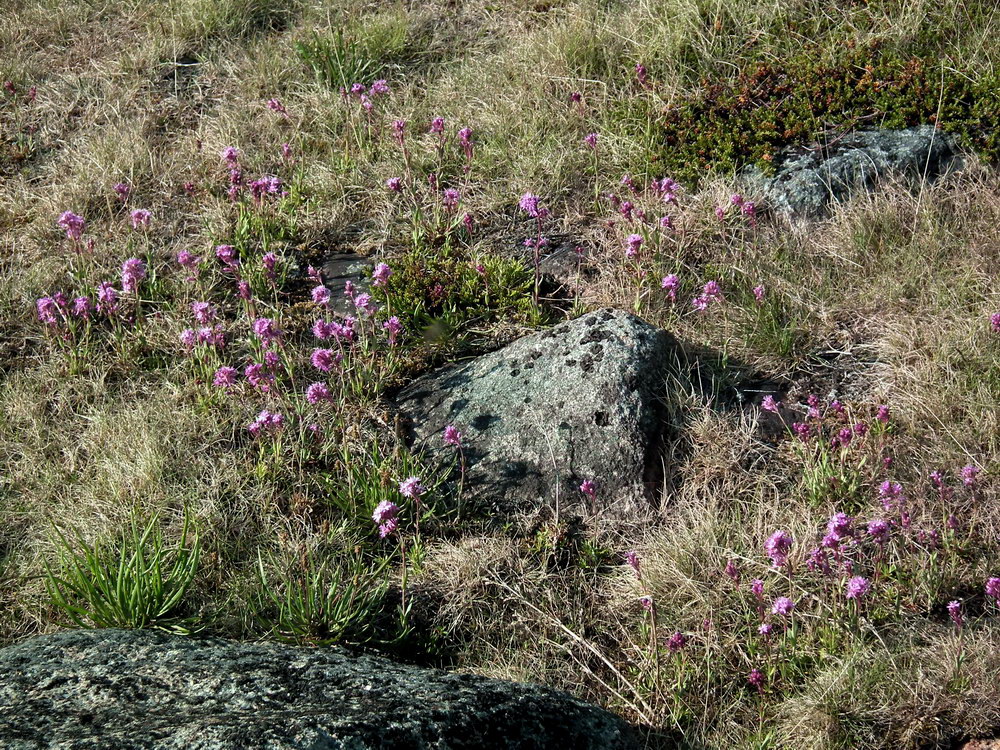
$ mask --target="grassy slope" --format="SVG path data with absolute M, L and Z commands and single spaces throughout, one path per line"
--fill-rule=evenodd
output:
M 579 236 L 597 273 L 582 304 L 632 306 L 637 283 L 620 258 L 625 226 L 606 229 L 610 208 L 594 204 L 594 161 L 580 141 L 591 130 L 601 134 L 596 189 L 616 192 L 621 175 L 654 176 L 644 113 L 758 61 L 780 60 L 810 39 L 831 55 L 848 40 L 940 55 L 942 64 L 976 77 L 994 71 L 996 15 L 987 3 L 698 3 L 694 2 L 374 5 L 266 0 L 177 0 L 158 4 L 21 3 L 0 12 L 0 76 L 20 89 L 0 114 L 7 133 L 35 131 L 16 143 L 25 163 L 4 162 L 0 194 L 0 342 L 3 348 L 0 443 L 4 472 L 0 493 L 0 635 L 7 640 L 51 628 L 57 619 L 39 576 L 55 554 L 49 519 L 71 521 L 90 540 L 117 533 L 134 513 L 162 512 L 176 534 L 186 504 L 198 519 L 205 556 L 189 604 L 221 633 L 259 637 L 245 603 L 255 597 L 257 550 L 285 561 L 312 547 L 333 558 L 359 543 L 382 555 L 368 528 L 328 501 L 329 489 L 301 464 L 263 476 L 242 427 L 261 406 L 208 397 L 175 341 L 198 294 L 225 299 L 218 282 L 189 290 L 169 268 L 179 249 L 204 253 L 231 235 L 237 218 L 218 190 L 220 149 L 237 144 L 248 173 L 296 173 L 310 202 L 296 209 L 295 245 L 319 250 L 344 241 L 366 253 L 405 248 L 411 216 L 382 184 L 402 171 L 400 152 L 386 139 L 353 146 L 357 109 L 317 82 L 292 45 L 341 22 L 384 68 L 393 88 L 381 118 L 405 117 L 415 133 L 434 115 L 474 128 L 477 152 L 463 202 L 481 224 L 510 228 L 516 196 L 530 189 L 554 211 L 547 230 Z M 646 295 L 641 313 L 693 344 L 708 347 L 805 393 L 836 391 L 867 419 L 883 401 L 894 407 L 893 477 L 912 489 L 918 523 L 939 528 L 949 511 L 925 485 L 928 471 L 976 463 L 986 470 L 977 494 L 957 493 L 963 532 L 976 543 L 957 543 L 947 571 L 907 582 L 905 611 L 873 613 L 857 637 L 826 633 L 821 624 L 847 615 L 824 598 L 803 617 L 809 634 L 783 652 L 786 667 L 762 700 L 744 685 L 746 672 L 763 657 L 747 620 L 748 600 L 719 574 L 728 558 L 741 559 L 747 577 L 766 574 L 761 543 L 777 527 L 799 538 L 798 561 L 842 497 L 811 498 L 800 478 L 811 464 L 787 443 L 763 443 L 751 419 L 690 398 L 674 404 L 691 431 L 661 514 L 631 528 L 589 519 L 581 540 L 568 544 L 570 565 L 552 565 L 552 542 L 430 532 L 410 577 L 442 634 L 435 646 L 461 667 L 501 676 L 548 680 L 669 731 L 681 730 L 695 747 L 929 745 L 999 727 L 994 679 L 999 628 L 986 616 L 969 629 L 961 674 L 953 676 L 956 644 L 942 607 L 953 596 L 982 607 L 981 582 L 996 569 L 996 487 L 1000 346 L 987 321 L 996 308 L 998 180 L 978 170 L 915 195 L 900 189 L 860 199 L 808 233 L 768 225 L 720 227 L 711 209 L 728 198 L 727 175 L 707 178 L 674 215 L 684 239 L 669 243 L 650 276 L 680 272 L 688 297 L 705 280 L 719 278 L 728 297 L 724 311 L 701 317 Z M 75 375 L 34 318 L 33 299 L 70 285 L 70 275 L 114 279 L 123 258 L 144 253 L 167 280 L 146 336 L 165 361 L 151 366 L 101 348 Z M 328 450 L 363 465 L 374 441 L 395 449 L 380 402 L 355 396 L 323 414 L 332 426 Z M 694 636 L 684 664 L 664 654 L 659 683 L 650 662 L 639 588 L 617 555 L 638 548 L 664 637 L 678 628 Z M 67 208 L 86 216 L 97 249 L 85 269 L 68 252 L 54 221 Z M 109 189 L 121 179 L 135 186 L 129 203 L 153 210 L 154 230 L 139 240 Z M 361 485 L 399 477 L 400 464 L 374 460 Z M 877 513 L 874 471 L 851 513 Z M 433 169 L 433 141 L 423 134 L 414 155 L 419 173 Z M 636 85 L 632 66 L 642 61 L 657 84 L 653 93 Z M 902 569 L 926 553 L 916 544 L 897 550 Z M 346 468 L 331 460 L 323 474 L 332 485 L 345 481 Z M 775 301 L 759 309 L 748 290 L 760 282 Z M 275 95 L 290 111 L 285 119 L 263 105 Z M 279 145 L 293 145 L 294 170 L 282 164 Z M 442 171 L 460 182 L 458 150 Z M 805 579 L 796 590 L 805 602 L 817 592 Z M 567 104 L 572 91 L 584 92 L 583 109 Z M 510 336 L 517 324 L 493 327 L 494 336 Z M 34 84 L 38 100 L 24 104 L 24 91 Z M 407 373 L 383 363 L 390 378 Z

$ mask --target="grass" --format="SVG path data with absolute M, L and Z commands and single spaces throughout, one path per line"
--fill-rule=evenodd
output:
M 153 6 L 24 0 L 0 11 L 0 83 L 0 175 L 0 643 L 65 625 L 151 626 L 313 644 L 364 642 L 407 659 L 557 686 L 618 711 L 647 728 L 651 746 L 863 748 L 936 747 L 1000 732 L 996 684 L 998 617 L 982 586 L 997 570 L 1000 342 L 995 331 L 1000 180 L 994 167 L 997 8 L 986 2 L 711 3 L 692 0 L 386 4 L 179 0 Z M 538 532 L 521 538 L 457 513 L 456 465 L 434 466 L 404 445 L 387 396 L 425 370 L 606 304 L 634 311 L 684 341 L 693 369 L 662 393 L 676 431 L 663 492 L 645 515 L 618 520 L 539 514 Z M 980 153 L 966 171 L 914 190 L 900 183 L 854 199 L 808 229 L 740 214 L 731 204 L 733 169 L 855 122 L 913 123 L 933 117 Z M 353 331 L 314 338 L 314 322 L 334 319 L 311 295 L 310 266 L 347 249 L 393 269 L 386 283 L 369 289 L 376 312 L 356 311 Z M 883 480 L 904 486 L 909 522 L 882 548 L 867 539 L 838 554 L 876 584 L 861 606 L 845 599 L 846 572 L 806 564 L 837 510 L 856 516 L 859 529 L 876 517 L 904 518 L 878 501 Z M 561 292 L 534 296 L 533 223 L 516 208 L 523 192 L 537 193 L 551 213 L 541 231 L 556 245 L 582 251 Z M 148 274 L 111 316 L 94 310 L 86 321 L 57 308 L 55 325 L 37 320 L 36 299 L 56 294 L 93 296 L 103 280 L 120 289 L 121 264 L 140 257 Z M 766 622 L 776 595 L 796 600 L 794 619 L 767 641 L 755 631 L 762 620 L 748 581 L 764 580 Z M 793 576 L 771 570 L 762 545 L 777 528 L 793 535 Z M 788 436 L 813 393 L 823 405 L 823 443 Z M 55 224 L 66 209 L 87 219 L 82 254 Z M 398 531 L 381 538 L 371 516 L 383 500 L 399 505 Z M 391 89 L 364 106 L 339 87 L 382 79 Z M 218 244 L 234 245 L 250 301 L 214 252 Z M 771 424 L 752 383 L 764 383 L 789 410 Z M 182 343 L 183 331 L 216 326 L 225 344 Z M 863 421 L 872 429 L 843 448 L 828 443 L 842 428 Z M 667 175 L 683 182 L 670 204 L 648 184 Z M 249 184 L 265 176 L 281 180 L 281 192 L 254 198 Z M 690 303 L 714 280 L 723 294 L 700 313 Z M 961 632 L 948 621 L 946 602 L 960 599 L 967 617 Z M 211 384 L 220 366 L 239 370 L 231 391 Z M 419 502 L 399 492 L 410 475 L 427 485 Z M 343 358 L 327 372 L 312 364 L 315 348 Z M 132 229 L 130 210 L 152 211 L 150 231 Z M 216 319 L 197 322 L 190 303 L 210 301 Z M 260 317 L 282 332 L 270 343 L 253 330 Z M 232 175 L 219 153 L 235 145 L 241 175 Z M 984 469 L 973 489 L 958 474 L 969 463 Z M 638 260 L 623 254 L 632 233 L 643 236 Z M 888 430 L 872 421 L 881 403 L 892 411 Z M 262 410 L 282 421 L 250 433 Z M 929 482 L 931 471 L 943 471 L 951 495 Z M 730 559 L 742 570 L 739 586 L 723 572 Z M 753 667 L 765 677 L 760 692 L 746 681 Z M 305 390 L 319 381 L 330 395 L 309 399 Z M 119 181 L 131 185 L 127 202 L 111 191 Z M 676 301 L 660 284 L 677 273 Z M 676 653 L 667 644 L 678 631 L 688 642 Z M 391 344 L 385 325 L 395 317 L 401 329 Z M 182 250 L 198 259 L 189 269 L 176 262 Z M 392 134 L 395 119 L 407 121 L 402 142 Z M 638 552 L 640 579 L 623 557 Z M 264 364 L 253 385 L 244 368 Z M 826 410 L 838 398 L 849 416 Z

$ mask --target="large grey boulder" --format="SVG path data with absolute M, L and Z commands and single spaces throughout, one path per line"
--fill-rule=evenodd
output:
M 961 167 L 962 161 L 954 138 L 937 130 L 930 124 L 909 129 L 858 131 L 813 148 L 796 147 L 788 149 L 776 157 L 776 173 L 768 178 L 754 167 L 746 172 L 750 191 L 762 193 L 770 207 L 780 214 L 793 218 L 818 218 L 826 213 L 831 202 L 844 200 L 859 191 L 871 190 L 886 178 L 932 179 Z
M 0 747 L 10 750 L 45 748 L 120 750 L 146 748 L 188 750 L 325 749 L 522 748 L 630 749 L 637 747 L 626 725 L 614 715 L 555 690 L 402 665 L 374 656 L 353 656 L 340 651 L 181 638 L 148 631 L 68 631 L 33 639 L 0 650 Z
M 649 495 L 662 479 L 661 447 L 664 426 L 661 405 L 668 369 L 678 350 L 672 336 L 624 311 L 605 309 L 526 337 L 501 350 L 429 374 L 414 381 L 399 394 L 397 404 L 408 425 L 411 442 L 443 461 L 452 459 L 455 450 L 442 443 L 444 427 L 453 423 L 462 432 L 466 470 L 462 491 L 463 501 L 505 523 L 515 511 L 529 511 L 543 506 L 564 508 L 586 501 L 579 488 L 584 479 L 597 483 L 596 507 L 621 516 L 649 506 Z

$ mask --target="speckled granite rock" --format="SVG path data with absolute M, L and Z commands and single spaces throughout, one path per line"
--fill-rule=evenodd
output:
M 763 194 L 769 207 L 790 218 L 816 218 L 825 214 L 831 201 L 842 201 L 858 191 L 872 190 L 883 178 L 894 176 L 924 177 L 930 180 L 960 167 L 962 162 L 954 139 L 929 125 L 909 129 L 860 131 L 848 134 L 826 146 L 809 149 L 801 147 L 789 148 L 776 158 L 776 173 L 768 178 L 755 169 L 748 170 L 745 176 L 752 192 Z
M 326 749 L 521 748 L 625 750 L 637 747 L 626 725 L 614 715 L 554 690 L 396 664 L 380 657 L 351 655 L 342 651 L 180 638 L 147 631 L 69 631 L 38 637 L 0 650 L 0 747 L 10 750 L 45 748 L 120 750 L 144 748 L 188 750 Z
M 669 334 L 624 311 L 605 309 L 524 338 L 499 351 L 428 374 L 405 388 L 398 397 L 398 406 L 410 426 L 410 441 L 447 460 L 454 452 L 442 444 L 444 426 L 454 423 L 462 433 L 467 466 L 463 496 L 466 502 L 484 512 L 496 511 L 496 518 L 506 522 L 513 510 L 529 510 L 554 503 L 557 493 L 563 508 L 584 500 L 578 486 L 587 478 L 597 482 L 597 505 L 608 513 L 625 514 L 637 506 L 648 507 L 648 492 L 661 481 L 660 451 L 663 428 L 658 400 L 665 392 L 665 377 L 677 345 Z

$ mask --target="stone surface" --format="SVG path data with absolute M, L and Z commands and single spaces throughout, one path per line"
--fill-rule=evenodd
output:
M 355 295 L 370 292 L 370 271 L 371 261 L 352 252 L 340 252 L 331 254 L 325 258 L 320 268 L 324 284 L 331 291 L 331 310 L 340 316 L 357 314 L 352 298 L 345 295 L 348 282 L 352 285 Z
M 860 190 L 870 190 L 887 177 L 907 176 L 913 178 L 925 177 L 930 180 L 960 167 L 962 162 L 953 138 L 928 125 L 908 129 L 861 131 L 848 134 L 825 145 L 809 148 L 798 147 L 786 150 L 776 158 L 776 174 L 767 178 L 754 168 L 746 173 L 751 191 L 764 194 L 768 207 L 791 218 L 817 218 L 825 214 L 831 201 L 841 201 Z
M 350 655 L 341 651 L 182 638 L 146 631 L 67 631 L 33 639 L 0 650 L 0 745 L 7 750 L 37 748 L 233 750 L 253 748 L 323 750 L 327 749 L 532 748 L 630 749 L 637 747 L 627 726 L 614 715 L 551 689 L 400 665 L 378 657 Z
M 444 426 L 454 423 L 462 433 L 466 466 L 462 500 L 504 523 L 514 511 L 555 505 L 557 497 L 561 508 L 583 502 L 580 483 L 587 478 L 597 483 L 596 506 L 611 514 L 624 515 L 638 507 L 648 507 L 648 492 L 660 483 L 662 468 L 660 450 L 663 427 L 658 399 L 665 393 L 665 377 L 677 344 L 670 335 L 627 313 L 607 308 L 521 339 L 502 350 L 422 376 L 400 392 L 397 403 L 409 427 L 410 441 L 446 461 L 455 452 L 441 443 Z

